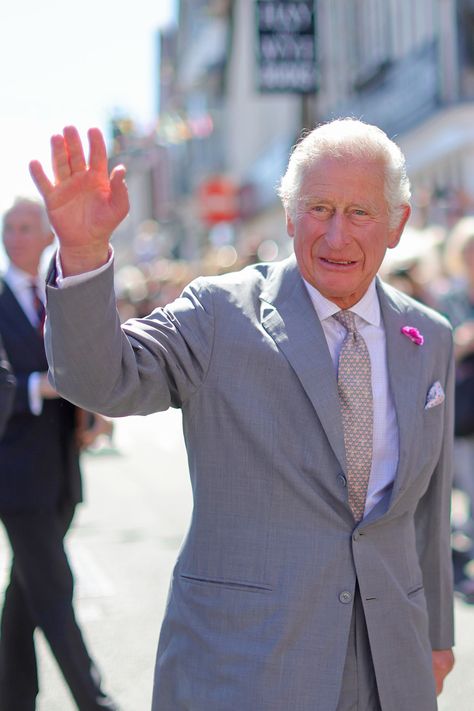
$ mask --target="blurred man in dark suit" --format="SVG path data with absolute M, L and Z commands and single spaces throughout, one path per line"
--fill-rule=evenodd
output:
M 101 690 L 99 676 L 87 650 L 73 610 L 73 578 L 63 544 L 64 537 L 70 527 L 76 505 L 81 499 L 81 477 L 79 465 L 78 409 L 59 396 L 47 380 L 47 365 L 43 341 L 44 287 L 38 276 L 41 254 L 54 240 L 43 206 L 33 201 L 20 199 L 6 212 L 3 219 L 3 243 L 10 263 L 0 285 L 0 333 L 17 382 L 13 409 L 0 444 L 0 517 L 8 535 L 13 554 L 9 585 L 6 591 L 1 622 L 0 657 L 0 711 L 33 711 L 38 691 L 37 667 L 33 635 L 36 626 L 42 629 L 80 711 L 117 708 Z

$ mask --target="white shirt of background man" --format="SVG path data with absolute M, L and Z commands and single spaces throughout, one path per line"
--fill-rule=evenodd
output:
M 4 275 L 4 280 L 12 292 L 33 327 L 36 329 L 39 325 L 38 318 L 34 302 L 34 298 L 31 286 L 34 280 L 40 298 L 45 302 L 45 289 L 44 282 L 41 278 L 34 279 L 27 273 L 10 263 Z M 31 412 L 35 415 L 41 414 L 43 402 L 40 392 L 40 373 L 32 373 L 28 379 L 28 393 Z

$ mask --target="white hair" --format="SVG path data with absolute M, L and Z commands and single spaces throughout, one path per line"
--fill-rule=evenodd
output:
M 395 227 L 400 224 L 405 206 L 409 204 L 411 193 L 409 180 L 406 173 L 405 159 L 401 150 L 382 130 L 377 127 L 352 118 L 342 118 L 320 125 L 304 136 L 295 146 L 290 156 L 287 169 L 277 189 L 278 194 L 288 215 L 294 217 L 305 172 L 314 162 L 323 157 L 358 159 L 381 160 L 384 167 L 384 193 L 388 208 L 390 227 Z

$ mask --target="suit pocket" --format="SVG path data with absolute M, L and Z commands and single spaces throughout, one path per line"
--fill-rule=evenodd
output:
M 424 410 L 424 412 L 428 414 L 434 412 L 442 412 L 444 409 L 446 400 L 444 400 L 440 402 L 435 404 L 431 404 L 430 406 L 425 405 Z
M 424 592 L 424 587 L 423 585 L 419 585 L 414 588 L 408 591 L 407 592 L 407 597 L 410 598 L 416 597 L 418 595 Z
M 265 593 L 272 592 L 272 588 L 266 584 L 249 582 L 247 581 L 239 581 L 228 579 L 211 578 L 184 574 L 180 574 L 181 579 L 190 583 L 204 586 L 213 587 L 217 589 L 226 589 L 238 591 L 257 593 Z
M 424 587 L 423 585 L 419 585 L 406 592 L 407 598 L 408 618 L 410 619 L 414 628 L 418 630 L 424 639 L 429 640 L 429 621 Z
M 418 443 L 418 450 L 421 457 L 434 458 L 435 462 L 439 456 L 443 440 L 443 431 L 445 419 L 445 401 L 439 404 L 423 411 L 423 416 L 421 419 L 422 427 L 421 438 Z

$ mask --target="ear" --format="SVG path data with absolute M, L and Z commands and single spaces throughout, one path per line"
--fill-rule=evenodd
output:
M 290 237 L 294 237 L 295 231 L 294 225 L 293 221 L 288 212 L 286 214 L 286 227 L 287 233 Z
M 410 216 L 411 212 L 411 208 L 408 204 L 403 206 L 403 212 L 402 217 L 397 227 L 389 229 L 389 235 L 388 248 L 394 249 L 398 244 L 401 238 L 403 231 Z

